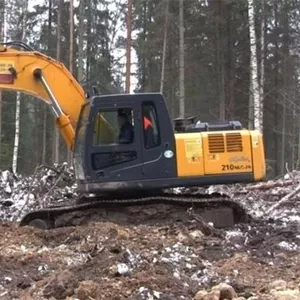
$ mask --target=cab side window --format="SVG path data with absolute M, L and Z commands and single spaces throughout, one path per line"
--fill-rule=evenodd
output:
M 157 116 L 156 109 L 153 103 L 144 103 L 142 108 L 143 118 L 143 125 L 144 141 L 144 145 L 146 149 L 150 149 L 159 146 L 161 142 Z

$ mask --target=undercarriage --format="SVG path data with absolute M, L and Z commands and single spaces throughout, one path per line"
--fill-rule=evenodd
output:
M 58 205 L 52 205 L 45 208 L 27 213 L 20 222 L 20 226 L 28 225 L 44 229 L 48 229 L 67 226 L 79 225 L 87 221 L 91 220 L 96 216 L 98 220 L 119 222 L 117 221 L 131 219 L 131 223 L 142 223 L 146 220 L 156 222 L 159 218 L 168 219 L 169 222 L 179 222 L 184 219 L 196 219 L 204 221 L 206 223 L 212 223 L 214 228 L 226 228 L 231 227 L 235 224 L 249 222 L 251 217 L 240 203 L 218 193 L 209 194 L 191 194 L 187 193 L 179 194 L 169 192 L 165 192 L 159 195 L 151 195 L 146 197 L 114 198 L 106 198 L 99 196 L 85 197 L 83 196 Z

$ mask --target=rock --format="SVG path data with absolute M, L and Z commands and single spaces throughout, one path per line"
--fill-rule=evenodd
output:
M 237 297 L 239 297 L 238 296 L 233 287 L 225 283 L 220 283 L 212 288 L 213 291 L 217 290 L 220 291 L 220 300 L 225 300 L 223 299 L 231 300 Z
M 232 299 L 234 300 L 246 300 L 246 298 L 242 297 L 238 297 L 236 298 Z
M 95 282 L 91 280 L 87 280 L 89 281 L 84 281 L 80 282 L 79 287 L 75 289 L 75 293 L 76 297 L 80 300 L 83 300 L 92 298 L 96 298 L 97 294 L 97 286 Z
M 243 244 L 245 240 L 245 238 L 243 232 L 235 231 L 228 231 L 226 234 L 226 238 L 230 243 L 235 244 Z
M 123 263 L 119 263 L 117 266 L 117 273 L 120 275 L 128 275 L 130 272 L 129 267 L 125 264 Z
M 110 267 L 109 270 L 109 274 L 112 276 L 117 276 L 118 274 L 118 270 L 116 265 L 114 265 Z
M 255 297 L 254 294 L 248 291 L 247 291 L 242 294 L 244 298 L 248 299 L 252 297 Z
M 209 292 L 202 290 L 198 292 L 197 293 L 194 298 L 194 300 L 219 300 L 220 298 L 220 291 L 218 290 L 216 290 Z
M 119 276 L 121 275 L 126 276 L 130 274 L 130 270 L 128 266 L 124 263 L 119 263 L 116 265 L 114 265 L 109 268 L 109 271 L 110 275 L 115 276 Z
M 130 234 L 128 230 L 118 228 L 117 231 L 118 239 L 119 239 L 122 240 L 120 239 L 128 240 L 130 238 Z
M 269 290 L 286 290 L 287 286 L 287 282 L 284 280 L 277 280 L 273 281 L 273 282 L 269 284 Z
M 190 237 L 192 237 L 194 239 L 202 239 L 204 236 L 203 232 L 199 230 L 195 230 L 189 233 Z
M 209 293 L 207 291 L 201 290 L 199 291 L 198 291 L 194 298 L 194 300 L 203 300 L 203 297 L 207 295 Z
M 258 300 L 260 299 L 256 296 L 252 296 L 248 298 L 246 299 L 248 300 Z
M 186 235 L 184 235 L 181 231 L 177 236 L 179 242 L 184 243 L 188 241 L 188 239 Z
M 272 296 L 273 294 L 274 300 L 296 300 L 300 299 L 300 292 L 297 288 L 297 290 L 288 290 L 280 291 L 272 290 L 271 292 Z
M 221 292 L 218 290 L 213 290 L 210 292 L 205 296 L 204 296 L 203 300 L 220 300 Z
M 288 258 L 287 254 L 283 253 L 278 253 L 280 254 L 275 255 L 275 258 L 277 258 L 282 261 L 284 261 L 288 260 Z

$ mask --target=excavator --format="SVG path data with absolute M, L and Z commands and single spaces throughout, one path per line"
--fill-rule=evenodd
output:
M 85 91 L 65 66 L 60 62 L 32 48 L 23 42 L 13 41 L 0 44 L 0 90 L 11 90 L 25 93 L 45 102 L 49 105 L 56 119 L 56 125 L 72 154 L 77 186 L 80 198 L 58 204 L 52 204 L 44 208 L 28 212 L 20 222 L 20 226 L 28 225 L 46 229 L 54 228 L 56 220 L 59 216 L 91 209 L 113 207 L 122 210 L 124 206 L 167 203 L 201 210 L 203 218 L 220 228 L 244 221 L 247 215 L 246 209 L 237 201 L 221 195 L 201 195 L 176 192 L 177 188 L 194 188 L 212 185 L 255 182 L 264 180 L 266 171 L 263 137 L 259 131 L 244 129 L 239 121 L 196 122 L 196 117 L 171 119 L 168 112 L 164 96 L 160 93 L 116 94 L 101 95 L 95 90 Z

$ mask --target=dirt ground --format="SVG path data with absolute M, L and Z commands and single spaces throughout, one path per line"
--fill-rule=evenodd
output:
M 198 189 L 194 192 L 219 192 L 238 200 L 254 218 L 249 224 L 237 224 L 232 228 L 203 230 L 203 224 L 186 210 L 179 213 L 176 209 L 165 205 L 159 205 L 117 210 L 107 213 L 91 210 L 76 220 L 75 225 L 46 231 L 28 227 L 18 227 L 18 218 L 27 210 L 23 208 L 44 204 L 44 199 L 59 199 L 73 195 L 73 180 L 57 186 L 57 175 L 43 171 L 41 177 L 15 179 L 3 172 L 0 182 L 1 205 L 0 214 L 0 281 L 0 300 L 59 299 L 78 300 L 109 299 L 152 300 L 159 299 L 182 300 L 180 299 L 215 300 L 225 299 L 224 294 L 200 296 L 203 291 L 213 293 L 214 287 L 221 283 L 228 283 L 236 292 L 226 299 L 272 300 L 288 300 L 300 299 L 300 216 L 299 193 L 292 194 L 300 184 L 300 172 L 295 172 L 274 181 L 252 185 L 213 186 L 208 189 Z M 268 209 L 277 203 L 281 204 L 269 213 Z
M 115 223 L 94 220 L 80 226 L 60 228 L 48 231 L 27 227 L 18 228 L 14 223 L 2 223 L 0 227 L 0 299 L 192 299 L 199 290 L 210 288 L 218 283 L 225 282 L 231 285 L 239 295 L 245 297 L 258 296 L 252 299 L 277 299 L 270 296 L 269 284 L 275 280 L 282 279 L 286 281 L 289 288 L 298 288 L 300 283 L 299 254 L 300 243 L 299 228 L 295 225 L 280 227 L 262 222 L 250 224 L 239 224 L 233 229 L 206 236 L 197 228 L 197 221 L 191 220 L 184 223 L 170 223 L 169 219 L 160 218 L 154 222 L 142 224 L 133 224 L 129 222 Z

